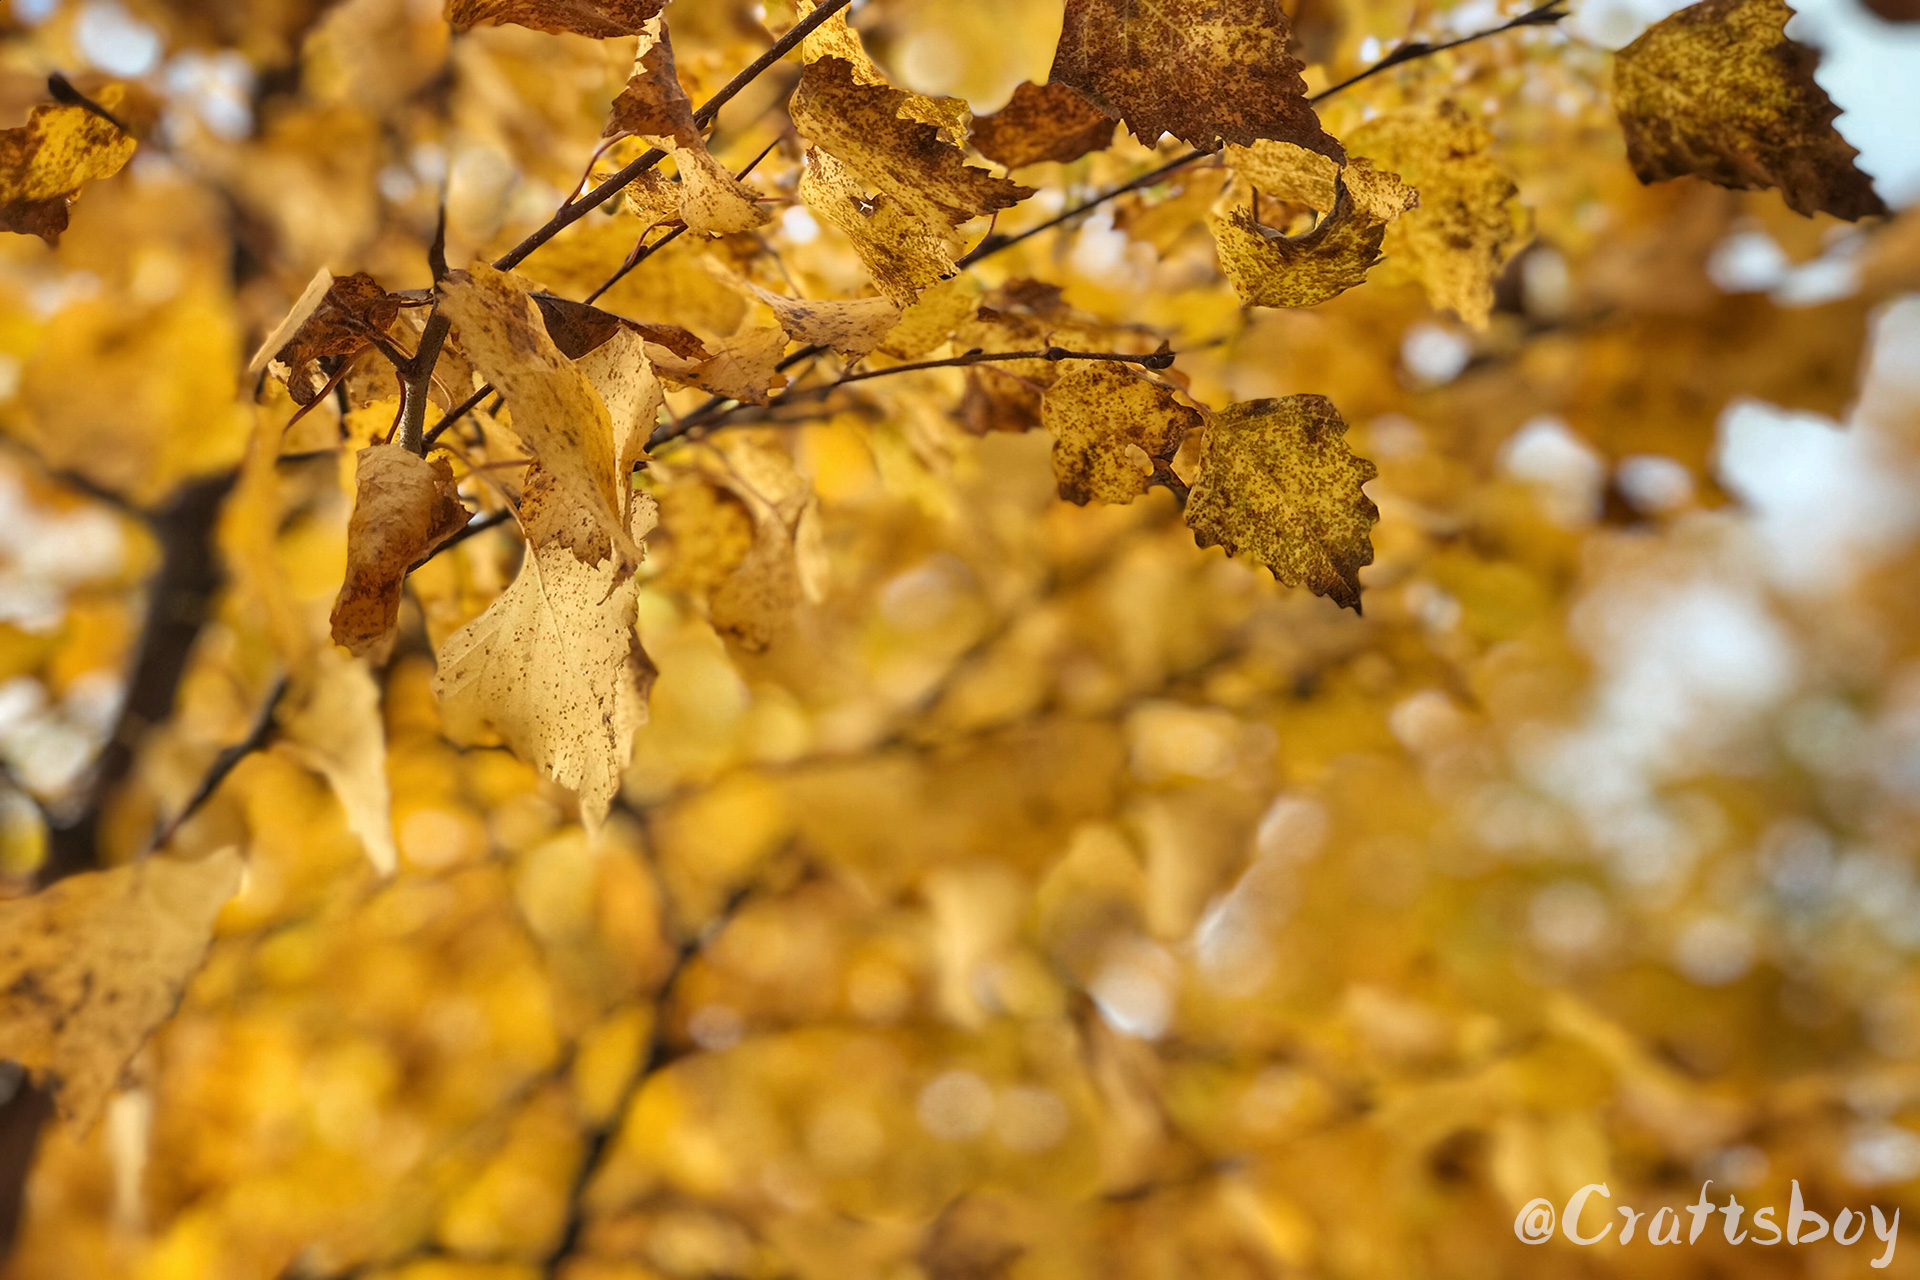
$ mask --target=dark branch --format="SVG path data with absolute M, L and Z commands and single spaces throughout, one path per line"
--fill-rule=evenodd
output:
M 577 199 L 568 201 L 543 225 L 494 262 L 498 270 L 510 270 L 566 228 L 605 202 L 665 157 L 665 151 L 654 147 Z M 766 70 L 778 62 L 824 22 L 847 6 L 851 0 L 825 0 L 710 98 L 694 112 L 695 124 L 702 128 L 711 123 L 723 106 Z
M 82 93 L 61 73 L 57 71 L 50 74 L 47 81 L 49 93 L 60 103 L 79 107 L 104 120 L 129 136 L 133 136 L 133 131 L 125 122 L 99 103 Z
M 222 783 L 243 759 L 266 746 L 273 736 L 277 706 L 288 689 L 288 678 L 282 675 L 273 685 L 266 697 L 247 737 L 221 751 L 181 810 L 157 829 L 146 851 L 150 853 L 165 847 L 183 825 L 209 801 Z

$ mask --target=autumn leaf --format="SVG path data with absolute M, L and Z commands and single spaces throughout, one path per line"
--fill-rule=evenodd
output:
M 686 368 L 673 370 L 671 376 L 689 385 L 697 386 L 723 398 L 759 405 L 768 403 L 771 391 L 784 384 L 786 379 L 777 368 L 786 346 L 786 333 L 781 327 L 751 328 L 719 343 L 706 358 Z
M 790 103 L 794 126 L 818 148 L 840 159 L 859 180 L 896 201 L 903 210 L 931 225 L 947 227 L 1009 207 L 1033 193 L 1030 189 L 966 163 L 964 151 L 943 139 L 937 126 L 902 116 L 901 110 L 909 95 L 892 87 L 860 83 L 849 61 L 828 56 L 808 64 Z
M 977 151 L 1011 170 L 1042 162 L 1067 163 L 1111 145 L 1114 121 L 1074 89 L 1064 84 L 1052 83 L 1042 86 L 1023 80 L 1001 111 L 973 120 L 968 138 Z
M 943 142 L 958 149 L 965 144 L 972 111 L 964 98 L 932 96 L 897 90 L 867 52 L 861 36 L 848 21 L 848 10 L 843 7 L 809 33 L 801 44 L 802 61 L 808 66 L 826 57 L 848 62 L 854 82 L 905 93 L 899 101 L 899 114 L 907 119 L 922 122 L 935 128 Z M 794 10 L 796 19 L 805 19 L 816 8 L 816 0 L 787 0 Z
M 369 331 L 383 334 L 400 312 L 400 300 L 389 295 L 371 275 L 363 272 L 339 278 L 323 267 L 314 277 L 279 325 L 264 339 L 249 363 L 250 374 L 269 369 L 285 383 L 296 404 L 307 405 L 315 399 L 334 369 L 317 365 L 319 361 L 351 355 L 369 346 Z
M 1419 205 L 1389 226 L 1384 241 L 1386 257 L 1381 279 L 1419 281 L 1434 306 L 1448 308 L 1473 327 L 1485 327 L 1494 299 L 1494 285 L 1509 259 L 1521 248 L 1531 230 L 1530 216 L 1518 197 L 1518 188 L 1491 154 L 1492 136 L 1456 103 L 1446 99 L 1437 104 L 1382 115 L 1352 131 L 1346 140 L 1353 151 L 1396 173 L 1419 192 Z
M 155 1027 L 170 1016 L 206 953 L 215 917 L 239 887 L 243 860 L 230 846 L 193 863 L 155 856 L 108 870 L 71 877 L 35 895 L 0 904 L 0 1058 L 17 1061 L 53 1090 L 63 1116 L 89 1127 L 117 1085 L 128 1062 Z
M 634 734 L 647 722 L 647 698 L 655 673 L 635 631 L 638 583 L 612 562 L 585 565 L 561 544 L 530 547 L 513 582 L 486 611 L 442 644 L 434 687 L 450 732 L 468 739 L 489 728 L 545 776 L 577 793 L 583 822 L 592 830 L 604 819 L 631 755 Z M 653 525 L 651 500 L 636 515 L 634 538 L 642 538 Z
M 1291 25 L 1278 0 L 1069 0 L 1049 79 L 1076 89 L 1127 126 L 1145 144 L 1152 146 L 1167 132 L 1196 147 L 1209 150 L 1225 142 L 1246 145 L 1263 138 L 1289 141 L 1337 159 L 1345 159 L 1339 143 L 1323 131 L 1306 97 L 1301 63 L 1288 52 Z
M 1690 175 L 1733 189 L 1779 188 L 1789 207 L 1807 215 L 1820 211 L 1848 220 L 1888 212 L 1869 179 L 1854 163 L 1858 153 L 1833 126 L 1840 112 L 1814 78 L 1819 53 L 1787 37 L 1784 28 L 1793 11 L 1783 0 L 1704 0 L 1663 18 L 1615 56 L 1613 99 L 1627 142 L 1629 163 L 1644 184 Z
M 527 290 L 511 276 L 478 263 L 468 272 L 456 273 L 440 286 L 441 304 L 453 321 L 455 336 L 480 373 L 500 391 L 513 415 L 512 426 L 553 482 L 556 500 L 580 511 L 580 519 L 560 518 L 559 526 L 573 531 L 568 545 L 577 557 L 592 565 L 614 554 L 629 566 L 642 558 L 619 515 L 626 504 L 615 477 L 616 449 L 609 411 L 583 372 L 557 348 Z
M 1337 182 L 1332 210 L 1307 232 L 1286 236 L 1258 222 L 1255 200 L 1214 219 L 1213 224 L 1221 266 L 1242 302 L 1249 306 L 1302 307 L 1317 305 L 1363 282 L 1370 268 L 1380 260 L 1380 248 L 1390 222 L 1419 203 L 1417 194 L 1392 174 L 1384 173 L 1357 159 L 1344 169 L 1344 180 Z
M 1230 167 L 1264 198 L 1275 198 L 1323 212 L 1332 210 L 1336 196 L 1336 185 L 1342 173 L 1342 165 L 1329 157 L 1289 142 L 1262 140 L 1248 146 L 1229 145 L 1223 149 L 1223 158 Z
M 402 590 L 408 568 L 465 526 L 470 514 L 461 501 L 446 457 L 420 458 L 400 445 L 376 445 L 360 450 L 357 460 L 356 501 L 348 529 L 348 569 L 331 614 L 333 640 L 357 656 L 384 663 L 393 645 Z
M 851 170 L 834 157 L 818 150 L 809 150 L 797 190 L 809 212 L 847 236 L 879 293 L 903 308 L 911 305 L 921 293 L 954 274 L 954 258 L 951 240 L 886 193 L 868 195 Z
M 688 229 L 700 234 L 721 235 L 745 231 L 767 223 L 771 215 L 757 203 L 761 194 L 737 180 L 710 153 L 694 119 L 692 106 L 676 75 L 670 38 L 661 19 L 655 18 L 642 36 L 634 70 L 624 90 L 614 101 L 604 136 L 634 135 L 669 152 L 680 171 L 678 210 Z M 642 191 L 661 187 L 655 178 L 642 186 Z
M 1184 512 L 1199 546 L 1218 546 L 1267 566 L 1277 580 L 1289 586 L 1303 586 L 1359 613 L 1361 590 L 1357 570 L 1374 559 L 1368 531 L 1380 516 L 1360 487 L 1378 474 L 1372 463 L 1352 455 L 1344 439 L 1346 424 L 1330 401 L 1315 394 L 1233 403 L 1213 414 L 1202 437 L 1198 471 Z
M 753 517 L 754 540 L 743 559 L 711 593 L 710 616 L 716 630 L 749 652 L 762 652 L 778 641 L 791 627 L 797 608 L 804 601 L 818 601 L 823 591 L 826 565 L 818 520 L 818 505 L 810 484 L 796 470 L 789 455 L 771 445 L 749 440 L 729 440 L 716 447 L 718 463 L 709 474 L 744 504 Z
M 297 674 L 276 712 L 278 746 L 304 766 L 324 776 L 341 805 L 350 830 L 358 837 L 370 863 L 381 876 L 393 875 L 399 865 L 391 814 L 391 796 L 386 769 L 387 746 L 382 715 L 380 686 L 366 662 L 323 647 L 314 651 L 309 668 Z
M 668 0 L 447 0 L 446 17 L 457 29 L 482 24 L 512 24 L 552 33 L 571 33 L 600 39 L 641 34 L 648 22 L 656 18 Z
M 1136 459 L 1141 454 L 1156 462 L 1169 464 L 1189 432 L 1200 426 L 1201 417 L 1195 410 L 1179 402 L 1172 390 L 1117 361 L 1100 361 L 1061 376 L 1042 397 L 1042 423 L 1054 438 L 1053 467 L 1061 499 L 1076 503 L 1128 503 L 1145 491 L 1149 473 Z
M 902 308 L 885 298 L 813 299 L 789 297 L 757 285 L 720 263 L 711 261 L 708 268 L 729 287 L 768 306 L 789 338 L 805 344 L 829 347 L 852 359 L 862 358 L 876 347 L 900 320 Z
M 44 104 L 33 107 L 25 125 L 0 131 L 0 229 L 39 236 L 50 245 L 55 245 L 69 224 L 69 207 L 86 182 L 113 176 L 128 162 L 136 148 L 136 140 L 116 125 L 78 105 Z M 121 105 L 126 92 L 120 85 L 108 85 L 94 97 L 108 112 Z

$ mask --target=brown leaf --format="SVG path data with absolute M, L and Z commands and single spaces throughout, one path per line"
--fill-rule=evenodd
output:
M 1393 175 L 1373 169 L 1366 161 L 1356 160 L 1345 169 L 1345 180 L 1336 183 L 1334 207 L 1309 231 L 1290 237 L 1259 224 L 1252 201 L 1212 220 L 1221 266 L 1243 304 L 1264 307 L 1304 307 L 1317 305 L 1361 283 L 1379 258 L 1388 223 L 1419 203 L 1417 194 Z
M 1820 210 L 1847 220 L 1888 212 L 1867 177 L 1854 164 L 1857 153 L 1832 125 L 1840 112 L 1813 78 L 1819 54 L 1785 36 L 1784 27 L 1794 11 L 1782 0 L 1705 0 L 1662 19 L 1615 56 L 1613 100 L 1626 136 L 1629 163 L 1644 184 L 1690 174 L 1733 189 L 1779 188 L 1789 207 L 1807 215 Z
M 356 499 L 348 530 L 347 573 L 332 610 L 332 638 L 357 656 L 384 663 L 394 641 L 402 589 L 409 567 L 466 525 L 470 513 L 461 501 L 446 457 L 421 458 L 399 445 L 373 445 L 358 453 Z
M 1015 89 L 1009 102 L 998 112 L 973 120 L 969 141 L 982 154 L 1011 169 L 1042 162 L 1067 163 L 1111 145 L 1114 121 L 1069 85 L 1055 83 L 1039 86 L 1025 80 Z
M 19 1062 L 53 1091 L 62 1114 L 82 1126 L 90 1125 L 118 1083 L 125 1066 L 156 1026 L 172 1014 L 190 977 L 199 969 L 210 940 L 214 919 L 239 886 L 243 862 L 237 850 L 229 846 L 195 863 L 156 856 L 108 870 L 72 876 L 33 896 L 0 903 L 0 1058 Z
M 1304 586 L 1360 612 L 1359 568 L 1373 561 L 1369 529 L 1379 518 L 1378 508 L 1360 490 L 1378 472 L 1370 461 L 1353 456 L 1344 439 L 1346 424 L 1330 401 L 1315 394 L 1234 403 L 1213 414 L 1202 437 L 1198 476 L 1190 492 L 1184 516 L 1200 547 L 1221 545 L 1229 555 L 1243 555 L 1268 567 L 1276 579 L 1289 586 Z
M 1152 460 L 1171 461 L 1189 432 L 1201 425 L 1200 414 L 1178 401 L 1169 387 L 1142 376 L 1121 362 L 1101 361 L 1063 375 L 1043 394 L 1042 423 L 1054 437 L 1053 466 L 1061 499 L 1083 505 L 1096 500 L 1103 503 L 1128 503 L 1145 491 L 1148 473 L 1135 459 L 1135 450 Z
M 52 246 L 69 224 L 69 207 L 87 181 L 114 176 L 134 154 L 137 141 L 115 125 L 78 105 L 44 104 L 33 107 L 24 126 L 0 131 L 0 229 L 38 236 Z M 120 106 L 126 94 L 122 86 L 107 85 L 94 98 L 109 111 Z
M 972 218 L 1007 208 L 1034 193 L 1030 189 L 966 163 L 963 150 L 943 138 L 938 127 L 900 114 L 910 95 L 888 86 L 860 83 L 851 62 L 829 56 L 808 64 L 790 103 L 794 125 L 817 147 L 837 157 L 864 183 L 897 201 L 902 209 L 936 227 L 951 227 Z
M 1205 150 L 1226 142 L 1246 145 L 1263 138 L 1290 141 L 1337 159 L 1345 159 L 1339 143 L 1323 131 L 1306 97 L 1301 63 L 1287 52 L 1291 26 L 1279 0 L 1069 0 L 1049 80 L 1074 87 L 1112 116 L 1122 119 L 1140 140 L 1151 147 L 1166 132 Z
M 587 566 L 558 543 L 529 548 L 515 581 L 486 611 L 443 643 L 434 687 L 450 732 L 466 739 L 489 727 L 545 776 L 578 793 L 582 818 L 591 831 L 604 819 L 631 755 L 634 734 L 647 722 L 647 697 L 656 673 L 635 632 L 638 581 L 610 561 Z M 634 538 L 643 537 L 653 526 L 651 499 L 635 513 Z
M 446 19 L 459 30 L 478 24 L 511 24 L 551 33 L 573 33 L 599 39 L 641 34 L 648 22 L 658 16 L 668 0 L 447 0 Z
M 249 372 L 255 374 L 271 366 L 286 383 L 290 396 L 300 405 L 310 404 L 337 367 L 337 358 L 351 355 L 368 346 L 368 329 L 384 333 L 400 312 L 400 300 L 387 293 L 371 275 L 363 272 L 338 278 L 322 267 L 276 329 L 264 339 L 249 363 Z

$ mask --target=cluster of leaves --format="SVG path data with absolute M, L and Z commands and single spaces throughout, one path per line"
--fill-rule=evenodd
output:
M 1777 0 L 1706 0 L 1660 21 L 1615 57 L 1595 190 L 1678 209 L 1581 317 L 1512 298 L 1540 222 L 1571 235 L 1545 137 L 1500 136 L 1498 109 L 1422 69 L 1564 16 L 1554 2 L 1444 45 L 1412 44 L 1311 95 L 1302 60 L 1311 9 L 1265 0 L 1068 0 L 1045 84 L 1022 81 L 993 115 L 895 83 L 836 0 L 793 0 L 764 30 L 666 0 L 349 0 L 322 13 L 154 4 L 175 39 L 267 50 L 297 33 L 306 85 L 239 155 L 179 124 L 155 134 L 140 86 L 65 82 L 0 142 L 3 225 L 54 245 L 144 144 L 198 198 L 170 222 L 176 276 L 218 279 L 222 226 L 274 269 L 237 302 L 228 282 L 152 285 L 110 228 L 79 251 L 156 314 L 64 313 L 5 427 L 47 473 L 157 531 L 163 581 L 219 549 L 225 665 L 149 620 L 127 708 L 94 769 L 45 808 L 35 891 L 0 903 L 0 1050 L 85 1135 L 125 1081 L 160 1070 L 182 1126 L 226 1079 L 275 1071 L 337 998 L 357 1005 L 325 1089 L 371 1100 L 270 1174 L 237 1129 L 203 1167 L 170 1169 L 161 1273 L 325 1275 L 438 1265 L 604 1274 L 860 1274 L 1209 1273 L 1217 1266 L 1403 1269 L 1419 1195 L 1395 1191 L 1392 1249 L 1330 1203 L 1462 1134 L 1496 1132 L 1503 1169 L 1537 1172 L 1591 1099 L 1533 1099 L 1558 1068 L 1617 1081 L 1669 1162 L 1751 1125 L 1573 996 L 1545 997 L 1499 1050 L 1455 894 L 1440 925 L 1353 906 L 1393 892 L 1406 842 L 1449 843 L 1407 764 L 1369 776 L 1397 663 L 1488 704 L 1575 679 L 1534 618 L 1573 571 L 1563 536 L 1505 561 L 1470 544 L 1525 541 L 1461 474 L 1521 413 L 1583 405 L 1605 453 L 1649 452 L 1634 431 L 1750 393 L 1848 395 L 1865 298 L 1824 366 L 1786 321 L 1675 308 L 1666 251 L 1693 255 L 1734 216 L 1699 180 L 1840 220 L 1885 217 Z M 1384 477 L 1424 528 L 1368 577 L 1397 591 L 1377 642 L 1325 606 L 1220 576 L 1211 547 L 1359 615 L 1384 479 L 1348 434 L 1401 408 L 1384 319 L 1439 314 L 1492 349 L 1548 331 L 1456 450 Z M 1322 946 L 1326 982 L 1194 997 L 1190 1042 L 1230 1044 L 1225 1058 L 1159 1056 L 1176 934 L 1260 949 L 1196 918 L 1240 859 L 1239 911 L 1278 919 L 1300 898 L 1326 913 L 1283 945 L 1301 967 Z M 452 184 L 382 230 L 350 231 L 366 193 L 450 109 L 565 199 L 544 223 Z M 1104 285 L 1041 237 L 1100 216 L 1152 287 Z M 1711 334 L 1768 370 L 1639 367 L 1669 322 Z M 1426 575 L 1474 607 L 1472 638 L 1425 653 L 1407 584 Z M 1564 44 L 1513 39 L 1487 68 L 1595 88 Z M 1377 867 L 1355 882 L 1300 870 L 1333 811 Z M 198 696 L 221 752 L 140 738 Z M 195 1199 L 244 1215 L 250 1194 L 302 1205 L 210 1241 Z M 1445 717 L 1395 734 L 1415 756 L 1474 736 Z M 261 334 L 244 397 L 228 395 L 244 313 Z M 106 1125 L 121 1168 L 151 1135 L 121 1108 Z M 252 1042 L 219 1031 L 222 1000 L 264 1009 Z M 405 1143 L 374 1113 L 403 1095 L 423 1118 Z M 161 1070 L 140 1056 L 192 982 Z M 1462 977 L 1421 991 L 1420 966 L 1445 946 Z M 328 1145 L 354 1147 L 366 1185 L 343 1191 Z M 55 1272 L 73 1256 L 42 1240 L 22 1265 Z M 1266 807 L 1275 773 L 1320 795 Z M 1281 722 L 1281 757 L 1246 722 Z M 236 1104 L 273 1114 L 264 1082 Z M 1555 356 L 1556 323 L 1588 345 Z

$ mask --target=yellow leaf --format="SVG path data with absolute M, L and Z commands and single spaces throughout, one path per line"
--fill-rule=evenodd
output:
M 1344 439 L 1346 424 L 1330 401 L 1318 395 L 1298 395 L 1231 404 L 1212 415 L 1202 438 L 1198 474 L 1190 493 L 1184 516 L 1200 547 L 1220 545 L 1231 555 L 1243 555 L 1268 567 L 1276 579 L 1289 586 L 1303 585 L 1345 607 L 1360 611 L 1359 568 L 1373 561 L 1369 530 L 1380 514 L 1360 487 L 1378 474 L 1372 462 L 1353 456 Z
M 1289 142 L 1261 139 L 1250 146 L 1228 145 L 1222 153 L 1226 163 L 1264 197 L 1276 198 L 1324 212 L 1333 208 L 1342 167 L 1338 162 L 1324 155 Z
M 809 150 L 797 190 L 801 200 L 814 215 L 847 235 L 879 293 L 903 307 L 910 306 L 924 290 L 950 277 L 955 270 L 951 240 L 886 193 L 868 195 L 850 169 L 825 151 Z
M 1814 78 L 1818 52 L 1787 37 L 1784 28 L 1794 11 L 1782 0 L 1703 0 L 1659 21 L 1615 56 L 1613 101 L 1626 137 L 1629 163 L 1644 184 L 1691 174 L 1733 189 L 1779 188 L 1789 207 L 1807 215 L 1820 210 L 1848 220 L 1887 212 L 1868 177 L 1855 166 L 1856 153 L 1832 124 L 1840 112 Z
M 1012 170 L 1040 162 L 1066 163 L 1110 146 L 1115 122 L 1072 87 L 1054 82 L 1043 86 L 1026 81 L 1016 87 L 1010 100 L 1000 111 L 973 121 L 969 140 L 980 153 Z
M 344 811 L 349 829 L 359 838 L 370 863 L 382 875 L 392 875 L 399 864 L 392 823 L 390 791 L 386 771 L 386 743 L 379 685 L 365 661 L 348 657 L 335 649 L 316 649 L 308 669 L 298 674 L 277 712 L 278 743 L 305 766 L 325 777 Z
M 1095 500 L 1105 503 L 1128 503 L 1145 490 L 1148 473 L 1133 459 L 1136 450 L 1153 460 L 1170 462 L 1188 433 L 1200 425 L 1200 414 L 1179 402 L 1168 387 L 1142 376 L 1120 362 L 1101 361 L 1062 376 L 1043 394 L 1042 423 L 1054 437 L 1053 466 L 1061 498 L 1082 505 Z
M 670 376 L 725 398 L 761 405 L 768 403 L 770 389 L 783 385 L 787 379 L 775 369 L 785 350 L 787 334 L 779 327 L 751 329 L 724 341 L 705 359 L 684 370 L 676 370 Z
M 1049 80 L 1072 86 L 1118 119 L 1149 147 L 1167 132 L 1198 148 L 1210 149 L 1224 142 L 1245 145 L 1262 138 L 1287 140 L 1343 160 L 1340 144 L 1323 131 L 1306 97 L 1301 63 L 1288 52 L 1291 24 L 1278 0 L 1069 0 Z
M 136 151 L 136 140 L 114 124 L 78 105 L 44 104 L 33 107 L 24 126 L 0 131 L 0 229 L 39 236 L 52 246 L 69 224 L 68 208 L 86 181 L 114 176 Z M 125 89 L 110 84 L 94 97 L 109 112 L 122 104 Z
M 306 405 L 315 399 L 334 369 L 315 365 L 320 360 L 353 355 L 369 345 L 368 330 L 384 333 L 400 311 L 399 300 L 392 297 L 366 272 L 338 278 L 322 267 L 278 326 L 261 344 L 250 361 L 248 372 L 254 375 L 271 366 L 273 373 L 284 381 L 295 404 Z
M 331 613 L 333 640 L 358 656 L 383 663 L 392 648 L 403 585 L 409 568 L 466 525 L 470 513 L 461 501 L 446 457 L 420 458 L 400 445 L 374 445 L 358 453 L 355 507 L 349 524 L 347 572 Z
M 1495 281 L 1531 230 L 1531 218 L 1519 199 L 1516 185 L 1489 153 L 1493 137 L 1454 102 L 1443 101 L 1434 106 L 1382 116 L 1351 132 L 1347 145 L 1393 171 L 1420 192 L 1420 206 L 1388 229 L 1384 244 L 1387 260 L 1382 279 L 1419 281 L 1434 306 L 1449 308 L 1472 326 L 1484 328 L 1493 303 Z
M 1285 236 L 1259 223 L 1253 202 L 1212 220 L 1221 266 L 1242 302 L 1253 307 L 1305 307 L 1319 304 L 1363 282 L 1370 268 L 1380 260 L 1380 249 L 1389 222 L 1419 203 L 1415 191 L 1396 178 L 1357 160 L 1345 170 L 1345 179 L 1336 183 L 1333 209 L 1310 230 L 1296 236 Z
M 813 299 L 789 297 L 755 284 L 717 262 L 709 262 L 710 270 L 730 287 L 769 306 L 787 336 L 800 343 L 829 347 L 855 360 L 875 349 L 900 320 L 901 308 L 887 298 Z
M 766 650 L 787 631 L 802 600 L 818 600 L 823 593 L 826 567 L 818 520 L 818 504 L 809 482 L 797 472 L 785 451 L 757 441 L 731 438 L 716 441 L 719 463 L 713 477 L 747 506 L 754 520 L 754 541 L 741 562 L 711 594 L 711 618 L 716 629 L 751 653 Z
M 88 1126 L 116 1086 L 127 1063 L 157 1024 L 170 1016 L 207 950 L 215 917 L 239 886 L 243 860 L 230 846 L 194 863 L 156 856 L 109 870 L 72 876 L 31 897 L 0 903 L 0 1034 L 0 1057 L 18 1062 L 53 1089 L 63 1116 Z

